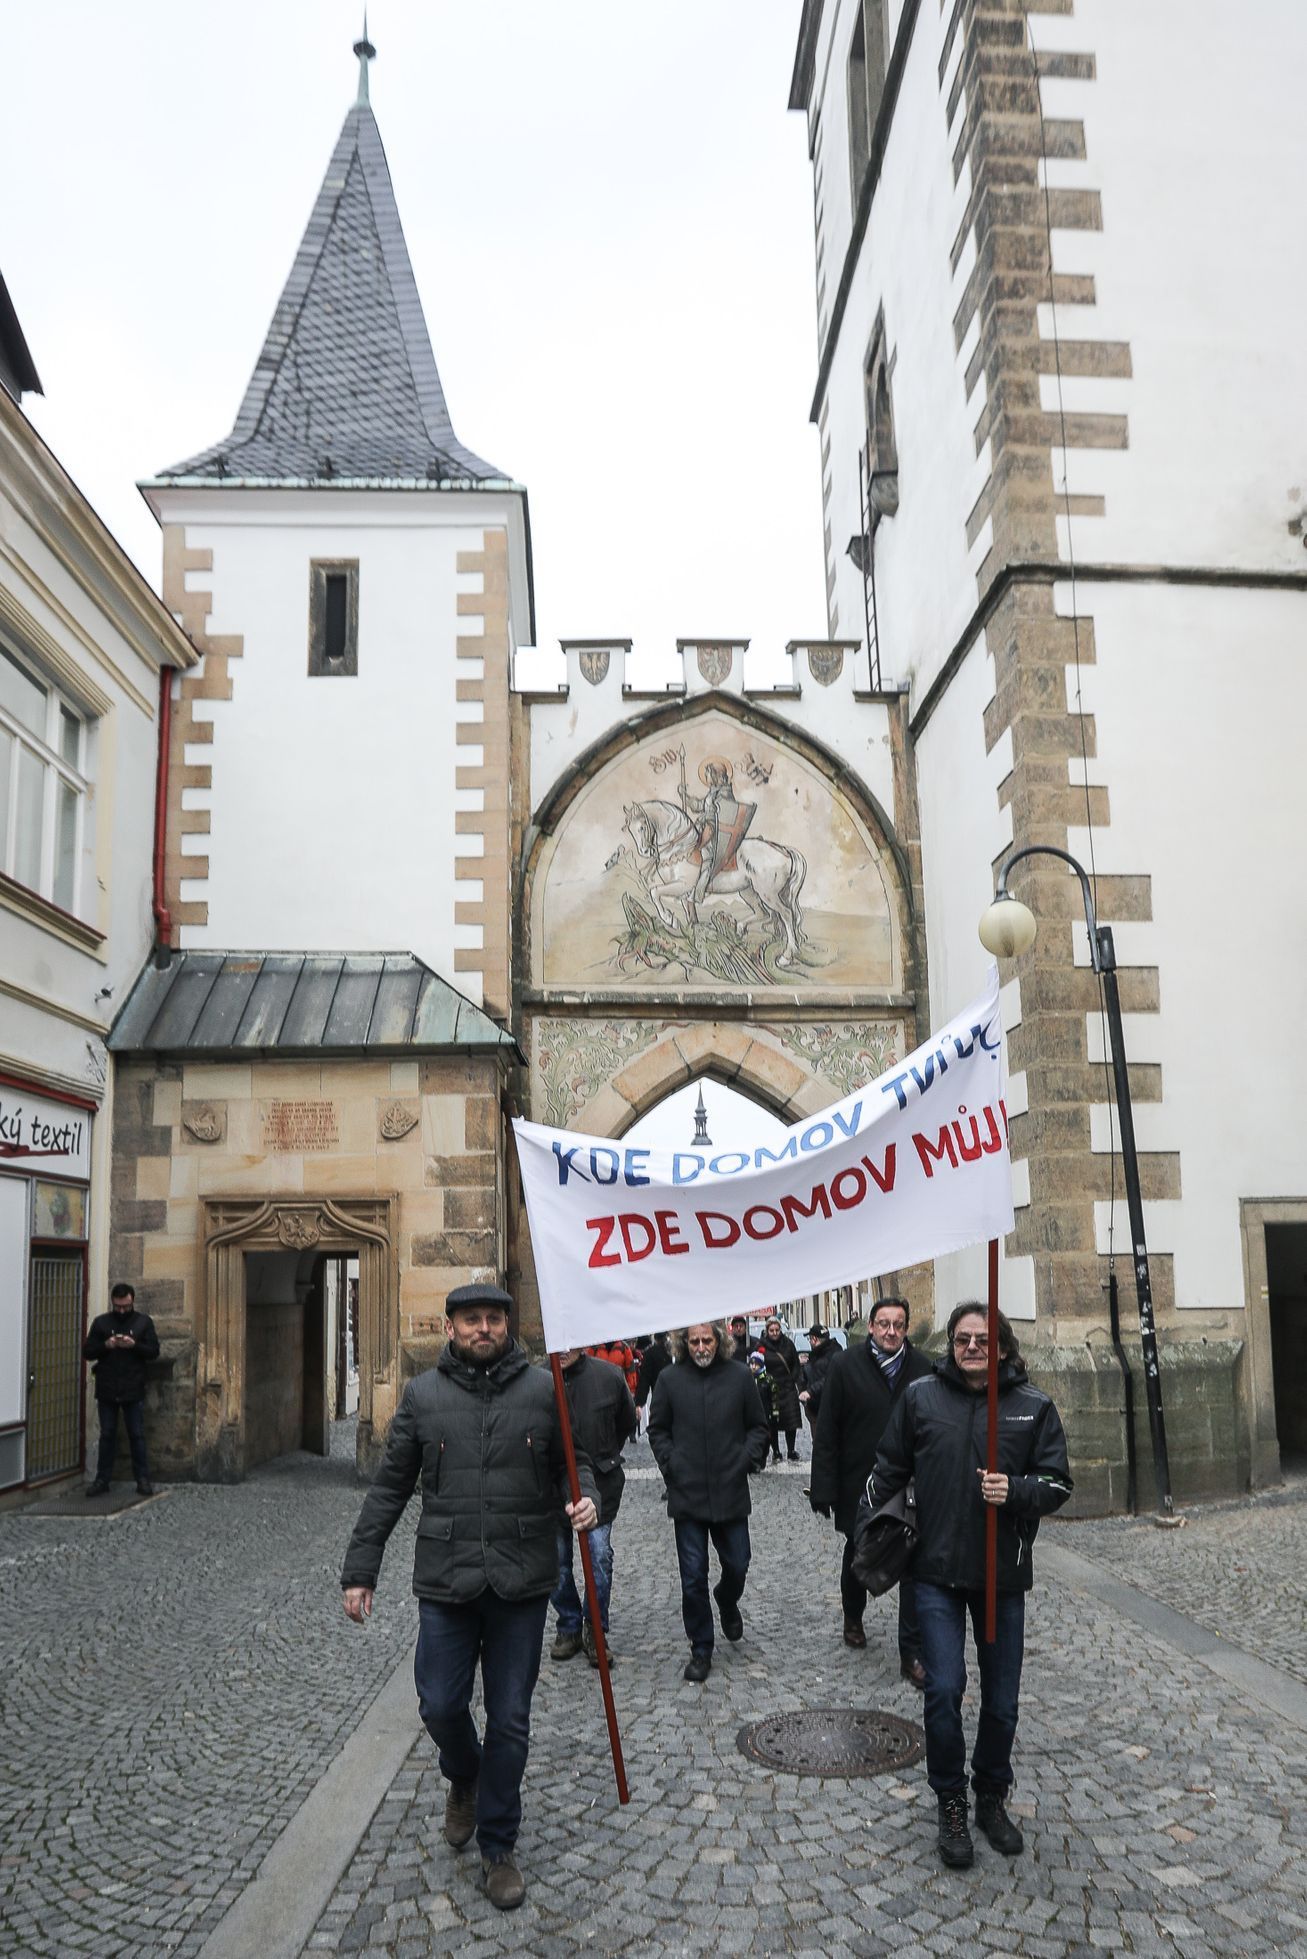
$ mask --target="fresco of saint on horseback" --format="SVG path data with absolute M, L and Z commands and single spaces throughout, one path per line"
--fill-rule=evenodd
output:
M 758 805 L 736 799 L 733 766 L 723 755 L 706 758 L 697 771 L 704 795 L 688 794 L 684 749 L 679 750 L 681 773 L 679 804 L 659 799 L 624 804 L 624 825 L 634 849 L 637 868 L 661 923 L 678 933 L 692 933 L 708 899 L 741 896 L 756 920 L 767 922 L 784 944 L 774 960 L 779 969 L 798 963 L 805 937 L 800 896 L 807 870 L 806 859 L 793 846 L 747 835 Z

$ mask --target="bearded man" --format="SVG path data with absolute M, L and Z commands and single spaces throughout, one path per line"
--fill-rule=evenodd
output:
M 724 1636 L 733 1643 L 744 1637 L 740 1605 L 751 1555 L 748 1519 L 751 1508 L 748 1476 L 761 1470 L 767 1459 L 769 1431 L 760 1396 L 748 1370 L 732 1364 L 733 1343 L 723 1323 L 697 1323 L 675 1337 L 675 1365 L 662 1371 L 654 1391 L 648 1438 L 664 1482 L 668 1512 L 673 1521 L 681 1583 L 683 1622 L 691 1650 L 683 1678 L 702 1683 L 711 1669 L 715 1638 L 708 1589 L 708 1554 L 710 1541 L 721 1564 L 721 1577 L 713 1591 Z
M 530 1704 L 539 1671 L 549 1597 L 557 1581 L 556 1527 L 565 1515 L 572 1531 L 591 1530 L 598 1523 L 597 1494 L 588 1458 L 577 1449 L 582 1501 L 570 1503 L 563 1442 L 550 1375 L 531 1364 L 508 1330 L 512 1298 L 496 1285 L 473 1284 L 451 1291 L 446 1302 L 448 1342 L 436 1365 L 408 1382 L 389 1430 L 383 1459 L 364 1503 L 346 1554 L 341 1580 L 346 1614 L 361 1625 L 370 1614 L 385 1544 L 421 1477 L 422 1511 L 417 1530 L 413 1587 L 421 1610 L 415 1674 L 421 1717 L 438 1749 L 441 1772 L 448 1785 L 443 1835 L 458 1850 L 477 1835 L 485 1895 L 500 1910 L 521 1905 L 526 1886 L 513 1854 L 521 1818 L 521 1785 L 528 1754 Z M 484 1740 L 480 1740 L 469 1708 L 479 1661 L 485 1711 Z

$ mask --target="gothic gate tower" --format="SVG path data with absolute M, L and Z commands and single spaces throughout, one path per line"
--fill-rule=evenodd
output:
M 164 1473 L 233 1478 L 279 1446 L 324 1446 L 320 1412 L 333 1354 L 314 1301 L 322 1257 L 358 1259 L 359 1461 L 372 1457 L 405 1373 L 433 1349 L 450 1287 L 504 1269 L 500 1095 L 511 1063 L 509 886 L 510 676 L 514 646 L 534 636 L 526 491 L 457 440 L 429 339 L 368 88 L 372 45 L 358 42 L 359 83 L 230 436 L 141 486 L 163 529 L 163 594 L 203 657 L 174 691 L 164 802 L 167 820 L 159 951 L 126 1005 L 112 1038 L 122 1091 L 115 1145 L 114 1268 L 140 1288 L 174 1363 L 157 1419 Z

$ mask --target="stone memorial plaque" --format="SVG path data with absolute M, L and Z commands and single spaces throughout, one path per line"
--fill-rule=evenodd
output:
M 336 1147 L 339 1140 L 339 1125 L 337 1105 L 334 1101 L 314 1099 L 275 1099 L 262 1104 L 262 1119 L 265 1148 L 278 1153 L 321 1153 Z

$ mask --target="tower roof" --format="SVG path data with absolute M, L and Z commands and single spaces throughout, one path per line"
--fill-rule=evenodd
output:
M 368 100 L 366 67 L 373 51 L 365 38 L 360 44 L 360 93 L 348 113 L 230 437 L 161 473 L 161 480 L 196 479 L 269 483 L 385 480 L 471 488 L 508 483 L 505 474 L 463 446 L 455 437 L 408 255 L 381 138 Z

